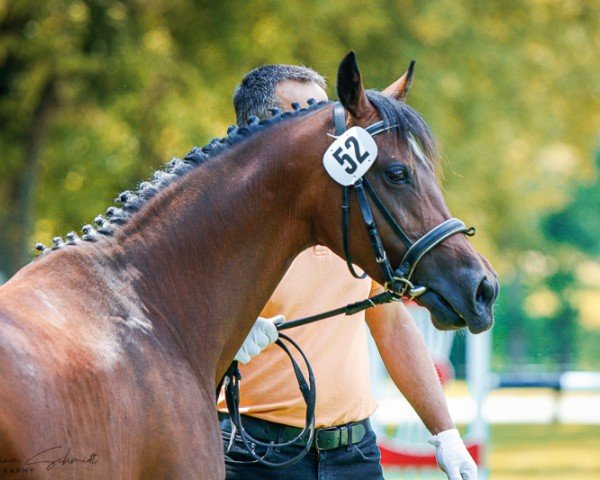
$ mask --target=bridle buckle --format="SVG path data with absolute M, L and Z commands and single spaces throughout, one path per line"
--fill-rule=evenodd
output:
M 422 285 L 420 286 L 415 286 L 411 288 L 408 292 L 408 295 L 411 300 L 418 297 L 422 295 L 428 291 L 428 287 Z
M 388 290 L 396 291 L 398 296 L 403 299 L 412 300 L 422 295 L 427 292 L 428 288 L 422 285 L 414 285 L 407 277 L 402 277 L 394 276 L 392 284 L 391 286 L 388 281 L 384 286 Z M 403 284 L 401 288 L 397 288 L 399 284 Z

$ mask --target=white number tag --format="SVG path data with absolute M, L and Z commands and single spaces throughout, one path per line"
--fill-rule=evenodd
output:
M 377 145 L 371 135 L 363 128 L 356 126 L 351 128 L 338 137 L 336 139 L 325 152 L 323 158 L 323 165 L 330 176 L 338 183 L 345 186 L 349 186 L 353 184 L 367 172 L 377 157 L 378 151 Z

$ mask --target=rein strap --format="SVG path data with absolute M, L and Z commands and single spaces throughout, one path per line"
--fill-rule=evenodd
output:
M 243 426 L 240 409 L 240 396 L 239 387 L 241 376 L 237 361 L 233 361 L 223 378 L 223 387 L 225 391 L 225 398 L 231 421 L 232 427 L 229 447 L 225 453 L 226 456 L 234 441 L 236 434 L 240 437 L 248 453 L 253 457 L 255 461 L 238 461 L 228 457 L 229 462 L 239 464 L 245 464 L 258 462 L 272 468 L 281 468 L 292 465 L 302 459 L 310 449 L 314 440 L 315 430 L 316 384 L 313 370 L 307 358 L 295 341 L 283 334 L 279 334 L 279 339 L 275 342 L 289 357 L 302 395 L 306 404 L 305 426 L 297 436 L 289 441 L 280 443 L 264 442 L 253 437 L 247 432 Z M 266 454 L 260 457 L 255 451 L 255 445 L 274 448 L 280 448 L 295 444 L 307 436 L 305 447 L 293 458 L 280 462 L 272 462 L 265 459 Z M 306 366 L 308 374 L 308 383 L 301 369 L 289 349 L 281 340 L 284 340 L 294 347 L 301 355 Z
M 283 322 L 276 327 L 280 331 L 300 326 L 324 319 L 343 314 L 348 316 L 378 305 L 389 303 L 392 301 L 401 301 L 401 299 L 394 293 L 389 290 L 364 300 L 360 301 L 322 313 L 294 320 Z

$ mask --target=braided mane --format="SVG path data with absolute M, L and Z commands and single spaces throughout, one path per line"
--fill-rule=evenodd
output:
M 292 104 L 294 111 L 282 113 L 278 108 L 271 109 L 272 118 L 259 121 L 258 117 L 250 117 L 247 125 L 240 127 L 233 125 L 228 128 L 226 137 L 213 139 L 203 147 L 195 147 L 182 159 L 174 158 L 160 169 L 154 172 L 151 180 L 140 183 L 136 191 L 127 190 L 118 195 L 115 200 L 118 205 L 109 207 L 106 211 L 106 216 L 98 215 L 91 224 L 86 225 L 82 228 L 83 234 L 80 238 L 75 232 L 69 232 L 66 236 L 66 241 L 59 237 L 53 238 L 53 245 L 49 248 L 39 242 L 35 248 L 45 254 L 68 245 L 75 245 L 85 241 L 94 242 L 102 236 L 111 236 L 117 228 L 123 225 L 151 199 L 160 191 L 213 158 L 218 156 L 256 133 L 264 130 L 273 124 L 289 118 L 296 118 L 308 112 L 319 109 L 331 102 L 309 99 L 307 108 L 301 108 L 298 103 Z M 379 112 L 386 124 L 395 126 L 403 137 L 411 135 L 424 147 L 426 156 L 430 161 L 437 157 L 435 142 L 428 126 L 418 113 L 403 102 L 398 102 L 374 90 L 367 90 L 366 93 L 369 100 Z
M 246 139 L 276 123 L 294 117 L 298 117 L 308 112 L 319 109 L 330 102 L 326 101 L 317 102 L 313 99 L 309 99 L 307 108 L 301 108 L 298 103 L 292 104 L 294 111 L 282 113 L 280 109 L 276 108 L 271 109 L 272 117 L 261 121 L 256 117 L 250 117 L 248 124 L 240 127 L 233 125 L 228 128 L 226 137 L 213 139 L 206 145 L 202 147 L 195 147 L 182 159 L 174 158 L 160 169 L 154 172 L 150 180 L 142 182 L 135 191 L 127 190 L 119 194 L 115 199 L 116 206 L 110 206 L 106 211 L 105 216 L 97 215 L 92 224 L 85 225 L 82 229 L 83 234 L 80 238 L 73 230 L 66 235 L 66 241 L 59 237 L 53 238 L 53 245 L 49 248 L 41 243 L 36 243 L 36 249 L 45 254 L 68 245 L 74 245 L 79 244 L 83 241 L 93 242 L 102 236 L 111 236 L 117 228 L 123 225 L 151 199 L 158 193 L 179 179 L 202 165 L 211 159 L 220 155 Z

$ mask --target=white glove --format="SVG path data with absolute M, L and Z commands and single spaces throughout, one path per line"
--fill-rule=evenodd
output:
M 433 436 L 429 439 L 429 443 L 436 447 L 436 459 L 440 468 L 447 476 L 449 480 L 477 480 L 477 466 L 467 450 L 463 442 L 457 429 L 451 429 L 439 433 Z
M 243 364 L 247 364 L 251 358 L 257 355 L 268 346 L 273 343 L 278 339 L 278 332 L 276 325 L 281 323 L 286 319 L 282 314 L 268 319 L 262 317 L 258 317 L 250 332 L 244 341 L 241 347 L 233 359 Z

